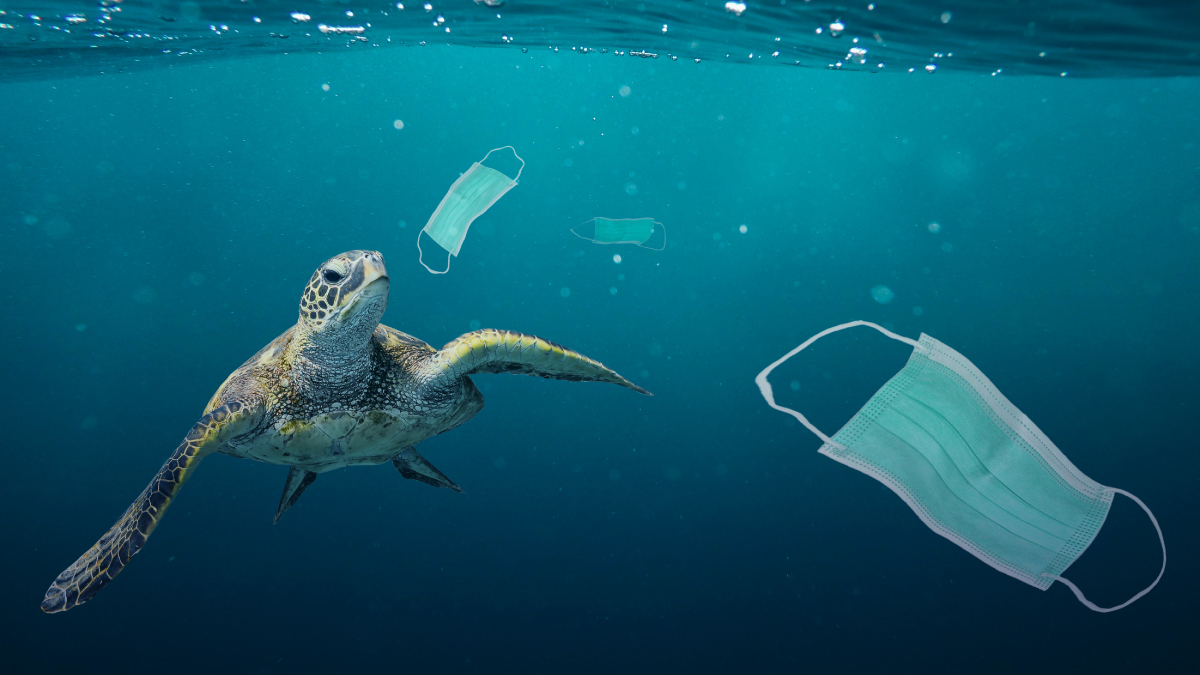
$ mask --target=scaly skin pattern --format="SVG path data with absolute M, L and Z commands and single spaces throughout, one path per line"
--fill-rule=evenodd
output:
M 380 254 L 372 251 L 351 251 L 330 259 L 315 271 L 302 295 L 298 322 L 233 372 L 212 397 L 199 421 L 142 494 L 103 537 L 53 582 L 41 606 L 45 612 L 62 612 L 88 600 L 123 569 L 143 545 L 180 488 L 203 457 L 213 452 L 300 468 L 320 474 L 343 466 L 382 464 L 429 437 L 448 431 L 472 418 L 483 406 L 483 397 L 468 375 L 475 373 L 516 373 L 563 380 L 608 382 L 649 394 L 597 362 L 562 346 L 531 335 L 490 329 L 467 333 L 437 351 L 423 341 L 378 323 L 387 305 L 389 282 Z
M 253 416 L 261 407 L 254 401 L 233 401 L 206 414 L 196 423 L 175 452 L 160 469 L 155 477 L 123 515 L 86 553 L 59 575 L 47 591 L 40 608 L 49 613 L 65 611 L 88 600 L 117 575 L 140 549 L 158 524 L 178 492 L 203 457 L 210 453 L 239 430 L 253 424 Z
M 435 373 L 434 378 L 452 382 L 471 373 L 514 373 L 573 381 L 593 381 L 613 383 L 649 395 L 647 391 L 631 383 L 600 363 L 561 345 L 530 335 L 505 330 L 485 329 L 463 335 L 445 346 L 423 365 L 426 372 Z

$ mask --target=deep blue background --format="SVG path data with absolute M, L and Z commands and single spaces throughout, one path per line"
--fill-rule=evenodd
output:
M 1197 517 L 1200 239 L 1200 81 L 1013 79 L 943 73 L 878 75 L 429 47 L 340 56 L 282 57 L 0 87 L 0 406 L 6 420 L 0 499 L 6 554 L 0 564 L 0 659 L 15 671 L 92 672 L 516 671 L 520 672 L 906 670 L 1169 672 L 1195 666 Z M 814 436 L 764 404 L 752 380 L 759 370 L 817 330 L 861 317 L 914 337 L 925 331 L 967 355 L 1093 479 L 1138 493 L 1164 526 L 1172 562 L 1156 592 L 1111 616 L 1088 612 L 1060 584 L 1043 593 L 996 572 L 926 528 L 896 496 L 870 479 L 817 455 Z M 286 470 L 216 455 L 207 460 L 129 570 L 87 605 L 53 617 L 37 610 L 46 586 L 123 512 L 186 432 L 224 376 L 294 321 L 300 289 L 321 260 L 354 247 L 383 251 L 393 282 L 386 323 L 438 346 L 479 324 L 539 334 L 595 357 L 657 394 L 647 399 L 617 387 L 479 375 L 488 406 L 472 423 L 421 445 L 422 453 L 467 490 L 465 496 L 403 480 L 388 466 L 326 473 L 276 527 L 270 524 Z M 909 349 L 864 329 L 824 340 L 774 374 L 776 395 L 832 435 L 906 359 Z M 415 236 L 452 181 L 490 148 L 510 144 L 529 162 L 520 184 L 474 225 L 448 276 L 431 276 L 416 264 Z M 1160 562 L 1153 531 L 1137 507 L 1119 498 L 1097 541 L 1068 573 L 1098 604 L 1117 604 L 1150 582 Z M 653 216 L 669 228 L 665 252 L 587 244 L 567 229 L 596 216 Z M 883 283 L 896 293 L 890 305 L 875 303 L 868 290 Z

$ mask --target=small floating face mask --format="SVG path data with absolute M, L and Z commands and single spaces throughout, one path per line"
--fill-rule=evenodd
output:
M 419 262 L 432 274 L 443 274 L 449 271 L 449 256 L 457 256 L 471 224 L 484 213 L 509 190 L 516 186 L 525 164 L 512 146 L 503 146 L 489 151 L 484 158 L 474 164 L 454 182 L 418 236 Z M 423 262 L 423 252 L 420 246 L 421 233 L 425 233 L 448 252 L 446 270 L 436 272 Z M 522 165 L 515 178 L 510 178 L 504 174 L 483 164 L 492 153 L 504 149 L 510 149 Z
M 598 244 L 634 244 L 651 250 L 662 251 L 665 247 L 665 226 L 651 218 L 612 219 L 597 217 L 570 231 L 575 235 Z M 652 237 L 656 226 L 662 233 L 662 247 L 645 246 L 646 242 Z M 590 237 L 576 230 L 585 230 L 590 226 L 594 228 L 594 234 Z
M 1161 529 L 1147 506 L 1131 493 L 1098 484 L 1085 475 L 963 355 L 923 333 L 919 342 L 894 334 L 872 323 L 857 321 L 823 330 L 763 370 L 755 380 L 769 406 L 793 416 L 824 441 L 820 453 L 881 481 L 905 501 L 926 525 L 997 570 L 1045 591 L 1056 580 L 1063 582 L 1087 608 L 1108 613 L 1129 605 L 1153 589 L 1165 571 L 1166 555 Z M 767 378 L 771 371 L 824 335 L 856 326 L 867 326 L 915 348 L 909 361 L 832 439 L 819 431 L 799 412 L 777 405 Z M 1075 585 L 1060 575 L 1085 551 L 1103 525 L 1115 494 L 1125 495 L 1142 507 L 1150 517 L 1163 547 L 1163 567 L 1153 584 L 1119 606 L 1104 609 L 1088 601 Z

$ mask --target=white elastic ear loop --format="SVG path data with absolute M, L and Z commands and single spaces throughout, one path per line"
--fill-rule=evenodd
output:
M 516 177 L 512 179 L 515 184 L 518 181 L 522 172 L 525 167 L 525 162 L 516 152 L 514 147 L 509 145 L 510 146 L 503 146 L 490 150 L 479 162 L 481 165 L 492 153 L 506 148 L 512 150 L 514 155 L 521 163 L 521 167 L 518 172 Z
M 445 270 L 441 271 L 435 271 L 423 263 L 423 252 L 420 246 L 420 240 L 421 234 L 425 232 L 424 228 L 418 232 L 417 245 L 419 253 L 419 263 L 428 271 L 433 274 L 444 274 L 448 272 L 450 264 L 450 259 L 451 255 L 448 251 L 447 260 L 447 266 Z
M 796 411 L 776 404 L 771 386 L 767 379 L 768 375 L 777 367 L 824 336 L 839 331 L 858 326 L 865 326 L 873 328 L 890 338 L 906 343 L 921 351 L 926 350 L 918 342 L 891 332 L 876 324 L 861 320 L 838 325 L 824 330 L 810 338 L 767 367 L 756 376 L 755 381 L 759 388 L 762 395 L 770 407 L 793 416 L 798 420 L 809 430 L 826 443 L 845 450 L 844 446 L 832 441 L 830 437 L 820 431 L 803 415 Z
M 570 228 L 570 232 L 576 236 L 587 241 L 594 243 L 608 243 L 606 242 L 598 242 L 593 238 L 586 237 L 582 235 L 575 231 L 575 228 Z M 582 227 L 587 224 L 595 221 L 595 218 L 592 218 L 576 226 L 577 227 Z
M 654 221 L 654 225 L 656 225 L 662 229 L 663 233 L 663 243 L 662 247 L 658 248 L 643 246 L 644 242 L 637 244 L 640 247 L 647 249 L 647 250 L 660 251 L 664 250 L 666 246 L 666 233 L 665 226 L 661 223 L 657 221 Z
M 1151 511 L 1141 500 L 1129 492 L 1115 488 L 1106 488 L 1115 493 L 1123 495 L 1131 499 L 1136 503 L 1146 512 L 1155 528 L 1162 547 L 1163 557 L 1162 567 L 1154 582 L 1125 602 L 1117 606 L 1109 608 L 1102 608 L 1089 601 L 1075 584 L 1063 577 L 1043 572 L 1042 576 L 1052 578 L 1066 585 L 1083 605 L 1096 612 L 1105 613 L 1123 609 L 1147 594 L 1159 583 L 1165 571 L 1167 559 L 1164 537 L 1160 525 Z

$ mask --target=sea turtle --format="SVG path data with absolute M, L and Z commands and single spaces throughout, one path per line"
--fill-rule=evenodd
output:
M 483 408 L 483 397 L 469 376 L 475 373 L 517 373 L 562 380 L 610 382 L 650 395 L 605 366 L 572 350 L 531 335 L 491 329 L 468 332 L 437 351 L 423 341 L 379 323 L 388 302 L 389 278 L 379 252 L 356 250 L 336 255 L 319 266 L 303 289 L 298 322 L 235 370 L 212 396 L 201 417 L 147 487 L 106 534 L 53 582 L 40 606 L 48 613 L 65 611 L 90 599 L 123 569 L 144 544 L 177 493 L 203 457 L 214 452 L 291 467 L 275 516 L 276 523 L 320 473 L 352 465 L 376 465 L 390 461 L 403 477 L 461 492 L 460 488 L 418 453 L 415 444 L 467 422 Z

